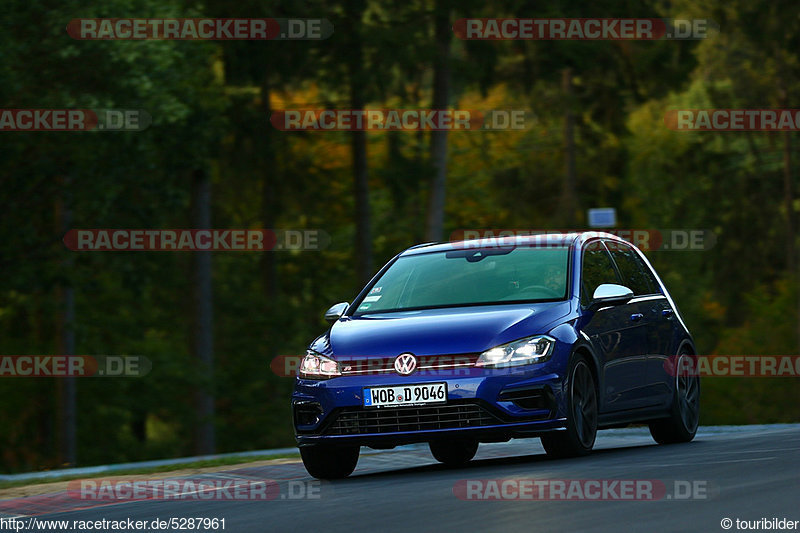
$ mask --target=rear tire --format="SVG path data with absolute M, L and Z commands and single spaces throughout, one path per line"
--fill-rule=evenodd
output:
M 438 461 L 448 466 L 453 467 L 463 466 L 472 460 L 476 453 L 479 445 L 477 441 L 467 440 L 441 440 L 429 442 L 429 448 L 434 458 Z
M 300 447 L 300 452 L 303 463 L 308 473 L 315 478 L 324 480 L 339 479 L 349 476 L 354 470 L 358 461 L 360 447 L 356 446 L 349 446 L 337 447 L 317 445 Z
M 593 376 L 588 364 L 584 358 L 578 357 L 573 360 L 570 366 L 567 388 L 568 394 L 568 407 L 567 426 L 566 430 L 542 435 L 541 440 L 543 447 L 548 455 L 555 458 L 582 456 L 589 454 L 595 442 L 598 422 L 598 407 L 597 396 Z
M 666 444 L 690 442 L 695 436 L 699 421 L 700 382 L 698 377 L 678 370 L 688 367 L 681 365 L 681 358 L 694 356 L 685 353 L 680 355 L 676 366 L 675 387 L 670 417 L 654 421 L 649 424 L 651 434 L 655 441 L 661 444 Z M 696 368 L 698 365 L 690 365 L 689 368 Z

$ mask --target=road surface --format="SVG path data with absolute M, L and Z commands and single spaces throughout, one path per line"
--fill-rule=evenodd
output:
M 435 462 L 423 444 L 377 452 L 364 449 L 357 468 L 350 478 L 334 482 L 317 482 L 308 476 L 300 463 L 279 464 L 256 467 L 236 467 L 200 477 L 219 480 L 275 480 L 280 491 L 270 501 L 199 501 L 195 499 L 106 502 L 85 501 L 63 493 L 0 501 L 0 517 L 34 517 L 38 520 L 143 520 L 198 517 L 225 519 L 225 532 L 295 531 L 356 532 L 488 531 L 503 532 L 599 531 L 620 532 L 723 531 L 722 520 L 732 519 L 731 531 L 737 531 L 736 520 L 780 519 L 800 520 L 800 424 L 701 428 L 693 443 L 664 446 L 655 444 L 644 427 L 599 432 L 594 454 L 578 459 L 553 460 L 546 457 L 537 438 L 481 446 L 473 463 L 461 469 L 448 469 Z M 493 487 L 505 487 L 506 496 L 516 496 L 513 488 L 525 485 L 519 480 L 543 480 L 555 500 L 468 500 L 464 487 L 471 482 L 469 498 L 496 497 L 489 480 L 500 480 Z M 621 500 L 621 489 L 612 482 L 621 480 L 657 488 L 632 499 Z M 606 484 L 606 499 L 598 501 L 587 480 Z M 555 481 L 562 481 L 571 491 L 577 482 L 579 491 L 564 500 Z M 81 531 L 72 525 L 61 531 Z

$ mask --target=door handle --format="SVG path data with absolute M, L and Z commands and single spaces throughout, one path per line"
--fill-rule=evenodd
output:
M 631 321 L 632 321 L 636 322 L 641 320 L 642 319 L 644 315 L 641 313 L 635 313 L 630 316 Z
M 662 316 L 669 318 L 669 317 L 673 316 L 674 312 L 672 309 L 663 309 L 662 312 Z

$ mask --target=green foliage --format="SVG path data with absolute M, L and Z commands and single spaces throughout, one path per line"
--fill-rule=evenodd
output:
M 770 286 L 761 284 L 744 297 L 740 311 L 745 320 L 740 326 L 723 328 L 716 354 L 755 355 L 789 355 L 797 353 L 797 322 L 786 319 L 796 316 L 798 301 L 797 283 L 782 280 Z M 797 378 L 780 377 L 740 378 L 716 377 L 703 379 L 703 417 L 709 420 L 722 421 L 733 424 L 796 422 L 800 417 L 800 390 L 797 386 Z

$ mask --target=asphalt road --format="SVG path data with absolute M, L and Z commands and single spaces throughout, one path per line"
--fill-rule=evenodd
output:
M 57 494 L 40 501 L 0 502 L 2 515 L 35 516 L 39 519 L 98 520 L 146 520 L 191 517 L 225 518 L 225 532 L 288 531 L 362 532 L 483 531 L 507 532 L 592 531 L 634 532 L 691 531 L 708 532 L 723 531 L 721 520 L 728 517 L 734 521 L 731 531 L 737 531 L 735 520 L 783 519 L 800 520 L 800 424 L 788 425 L 701 428 L 693 443 L 665 446 L 655 445 L 645 428 L 600 431 L 594 453 L 582 459 L 552 460 L 546 457 L 537 438 L 481 446 L 475 461 L 468 466 L 454 471 L 436 464 L 425 446 L 411 446 L 383 452 L 364 451 L 352 477 L 336 482 L 317 483 L 306 475 L 301 463 L 244 468 L 207 475 L 219 479 L 253 480 L 272 479 L 279 482 L 280 494 L 270 501 L 176 501 L 150 500 L 105 504 L 79 502 L 83 509 L 64 512 L 58 510 L 77 507 L 74 501 Z M 611 489 L 605 501 L 575 500 L 476 501 L 460 499 L 466 492 L 453 489 L 473 479 L 473 494 L 490 495 L 488 480 L 519 480 L 603 480 L 637 480 L 663 488 L 652 493 L 656 500 L 619 500 L 622 491 Z M 295 498 L 311 489 L 313 498 Z

